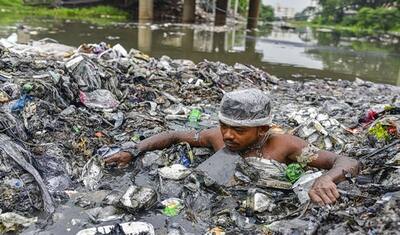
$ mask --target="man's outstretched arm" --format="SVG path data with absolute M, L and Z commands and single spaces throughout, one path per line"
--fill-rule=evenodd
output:
M 190 145 L 194 147 L 212 147 L 217 150 L 219 146 L 217 139 L 220 134 L 219 128 L 213 128 L 198 132 L 194 131 L 169 131 L 158 134 L 148 138 L 138 143 L 135 147 L 138 153 L 142 153 L 147 151 L 158 150 L 164 149 L 181 142 L 186 142 Z M 135 156 L 132 155 L 132 151 L 123 151 L 118 153 L 111 156 L 105 160 L 106 164 L 117 164 L 123 166 L 127 164 L 132 161 Z
M 329 170 L 323 175 L 316 179 L 309 193 L 310 198 L 312 201 L 321 205 L 334 203 L 340 195 L 337 189 L 336 184 L 346 179 L 344 174 L 349 173 L 354 176 L 358 174 L 359 170 L 359 164 L 356 160 L 327 151 L 321 150 L 309 145 L 303 140 L 294 136 L 291 144 L 293 153 L 289 156 L 290 160 L 300 162 L 316 168 Z
M 344 180 L 345 180 L 345 174 L 349 173 L 353 176 L 357 175 L 359 171 L 359 163 L 355 160 L 344 156 L 340 156 L 331 152 L 321 150 L 316 154 L 318 154 L 316 159 L 309 163 L 309 165 L 315 167 L 325 169 L 329 169 L 327 173 L 316 179 L 309 193 L 311 200 L 321 205 L 334 203 L 340 195 L 336 188 L 336 184 Z

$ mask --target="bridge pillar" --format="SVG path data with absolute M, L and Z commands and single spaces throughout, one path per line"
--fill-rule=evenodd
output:
M 154 15 L 153 6 L 153 0 L 139 0 L 139 21 L 148 21 L 152 20 Z
M 258 16 L 259 14 L 260 4 L 260 0 L 250 0 L 249 5 L 248 15 L 247 26 L 248 29 L 252 29 L 257 27 Z
M 236 18 L 238 7 L 239 0 L 234 0 L 235 2 L 234 6 L 233 17 Z
M 182 19 L 183 23 L 194 23 L 195 21 L 195 11 L 196 3 L 195 5 L 196 0 L 184 0 L 183 8 L 183 12 Z
M 226 23 L 227 8 L 228 4 L 228 0 L 217 0 L 216 3 L 216 8 L 215 21 L 215 25 L 219 26 L 221 25 L 225 25 Z

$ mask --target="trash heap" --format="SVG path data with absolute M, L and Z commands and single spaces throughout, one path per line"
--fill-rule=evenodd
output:
M 76 49 L 45 40 L 29 45 L 20 45 L 0 39 L 0 233 L 24 231 L 32 234 L 44 232 L 59 234 L 118 234 L 267 234 L 271 233 L 340 234 L 349 233 L 366 234 L 396 233 L 400 228 L 400 128 L 400 88 L 390 85 L 376 84 L 358 79 L 354 81 L 319 79 L 308 81 L 282 80 L 250 65 L 236 64 L 231 66 L 218 62 L 205 61 L 196 64 L 188 60 L 172 59 L 167 56 L 153 58 L 135 49 L 128 51 L 118 44 L 112 47 L 104 43 L 83 45 Z M 337 185 L 342 195 L 336 204 L 322 207 L 305 202 L 293 190 L 293 184 L 300 183 L 302 174 L 315 172 L 315 169 L 281 165 L 278 170 L 262 159 L 246 159 L 220 151 L 212 157 L 211 149 L 191 148 L 187 143 L 181 143 L 164 150 L 147 152 L 125 169 L 104 166 L 103 159 L 128 146 L 165 130 L 185 130 L 209 128 L 218 124 L 217 114 L 219 102 L 225 92 L 248 87 L 256 87 L 270 93 L 273 105 L 272 110 L 276 129 L 297 135 L 320 148 L 357 158 L 364 165 L 361 174 Z

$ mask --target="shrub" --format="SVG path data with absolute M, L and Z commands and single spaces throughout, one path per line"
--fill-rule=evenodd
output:
M 367 28 L 375 30 L 382 30 L 387 31 L 396 27 L 400 24 L 400 10 L 393 8 L 378 8 L 374 9 L 372 8 L 364 7 L 358 11 L 357 16 L 357 23 L 356 25 L 360 27 Z

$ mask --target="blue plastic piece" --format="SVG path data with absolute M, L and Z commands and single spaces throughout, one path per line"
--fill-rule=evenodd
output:
M 32 100 L 32 99 L 29 95 L 25 94 L 23 94 L 16 102 L 11 108 L 12 111 L 14 112 L 23 110 L 26 104 L 26 102 Z

